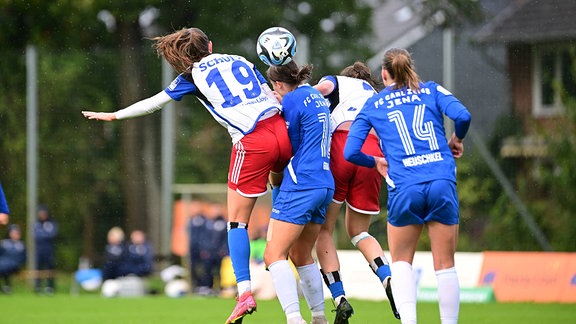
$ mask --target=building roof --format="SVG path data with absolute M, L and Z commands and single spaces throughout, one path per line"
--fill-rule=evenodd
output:
M 367 61 L 367 65 L 372 69 L 379 69 L 384 52 L 391 47 L 405 48 L 409 47 L 424 37 L 431 32 L 431 28 L 423 26 L 421 17 L 415 12 L 411 6 L 415 0 L 405 1 L 407 0 L 387 0 L 383 5 L 374 10 L 373 17 L 373 29 L 378 41 L 374 45 L 378 54 Z
M 492 20 L 482 28 L 474 37 L 479 42 L 500 42 L 509 43 L 513 42 L 536 43 L 546 41 L 555 41 L 576 40 L 576 23 L 574 23 L 574 17 L 576 17 L 576 1 L 572 0 L 514 0 Z

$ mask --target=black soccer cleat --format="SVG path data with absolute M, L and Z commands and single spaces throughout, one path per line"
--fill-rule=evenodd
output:
M 348 320 L 354 313 L 354 311 L 352 307 L 348 301 L 343 297 L 340 302 L 335 311 L 336 313 L 334 324 L 349 324 Z
M 389 276 L 386 280 L 386 284 L 385 291 L 388 299 L 390 303 L 393 314 L 396 317 L 394 318 L 400 319 L 400 315 L 398 311 L 397 310 L 394 300 L 392 292 L 391 284 L 390 282 L 391 278 Z

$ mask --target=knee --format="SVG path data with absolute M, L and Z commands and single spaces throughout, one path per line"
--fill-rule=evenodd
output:
M 360 232 L 360 233 L 351 237 L 351 242 L 356 248 L 358 244 L 362 240 L 373 237 L 369 234 L 370 233 L 365 232 Z

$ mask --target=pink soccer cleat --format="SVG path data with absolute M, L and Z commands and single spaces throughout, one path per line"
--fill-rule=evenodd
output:
M 255 311 L 257 306 L 253 296 L 251 292 L 249 291 L 243 293 L 240 297 L 237 297 L 237 304 L 235 308 L 230 316 L 226 322 L 226 324 L 236 323 L 237 324 L 242 323 L 243 317 L 249 314 L 251 314 Z

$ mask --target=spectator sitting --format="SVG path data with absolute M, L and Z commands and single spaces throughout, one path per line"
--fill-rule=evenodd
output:
M 144 277 L 149 275 L 152 273 L 153 263 L 153 252 L 151 244 L 146 240 L 146 236 L 144 232 L 140 230 L 134 230 L 130 236 L 130 241 L 126 248 L 124 257 L 121 263 L 120 270 L 120 275 L 124 276 L 131 275 L 135 275 L 139 277 Z
M 104 259 L 104 263 L 102 271 L 103 280 L 115 279 L 121 276 L 121 263 L 125 255 L 124 231 L 119 227 L 113 227 L 108 231 L 107 238 L 107 244 L 105 247 Z
M 0 242 L 0 276 L 3 278 L 4 282 L 2 286 L 2 291 L 7 294 L 11 293 L 10 276 L 19 271 L 24 265 L 26 261 L 26 251 L 24 242 L 21 239 L 21 232 L 19 226 L 15 225 L 10 225 L 8 229 L 8 238 L 4 239 Z

